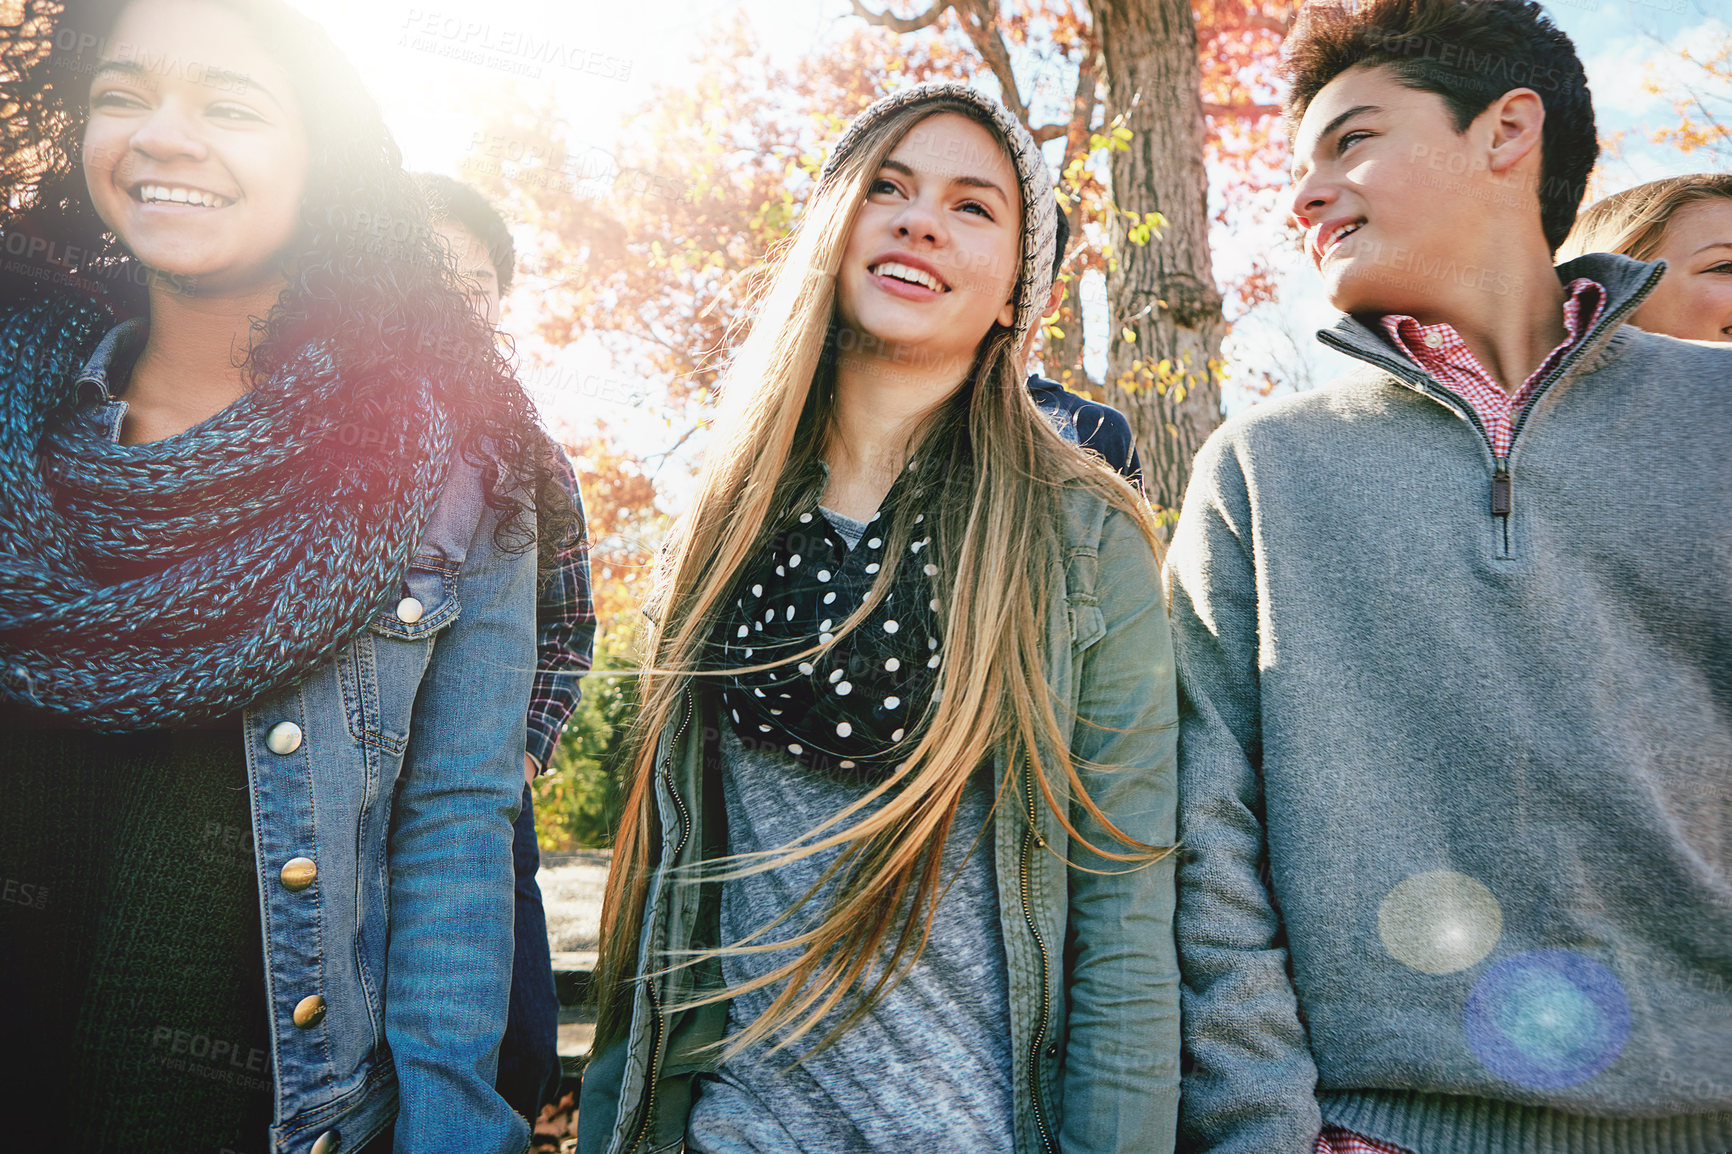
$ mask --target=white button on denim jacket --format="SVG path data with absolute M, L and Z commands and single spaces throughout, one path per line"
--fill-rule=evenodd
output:
M 269 1135 L 273 1154 L 334 1154 L 358 1149 L 395 1117 L 397 1150 L 520 1154 L 528 1145 L 528 1127 L 493 1090 L 494 1067 L 507 1013 L 513 944 L 512 825 L 521 803 L 525 713 L 535 661 L 536 552 L 505 553 L 493 541 L 498 514 L 486 506 L 479 468 L 457 460 L 417 549 L 403 597 L 375 615 L 361 635 L 299 684 L 256 700 L 242 713 L 263 925 L 277 1119 Z M 143 325 L 131 321 L 108 334 L 80 377 L 81 397 L 110 436 L 117 436 L 125 404 L 109 396 L 106 373 L 142 339 Z M 413 598 L 420 612 L 400 611 Z

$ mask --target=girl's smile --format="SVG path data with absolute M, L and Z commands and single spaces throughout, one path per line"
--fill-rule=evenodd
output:
M 146 182 L 142 181 L 133 185 L 128 191 L 130 196 L 142 205 L 153 208 L 217 209 L 227 207 L 235 203 L 235 198 L 200 189 L 158 182 Z
M 884 291 L 912 300 L 926 300 L 935 299 L 950 291 L 950 286 L 928 265 L 909 254 L 892 253 L 870 266 L 868 271 L 872 274 L 872 283 Z
M 122 13 L 91 81 L 83 165 L 92 203 L 103 220 L 142 264 L 197 285 L 201 293 L 253 290 L 281 276 L 278 259 L 296 234 L 308 169 L 308 145 L 289 77 L 259 42 L 257 33 L 238 13 L 208 0 L 138 0 Z M 203 69 L 150 68 L 139 62 L 189 59 L 210 63 Z
M 946 112 L 927 117 L 906 134 L 884 162 L 856 214 L 839 277 L 838 312 L 843 325 L 871 338 L 871 347 L 919 347 L 923 363 L 967 363 L 994 322 L 1008 327 L 1014 322 L 1021 206 L 1016 172 L 991 131 L 962 114 Z

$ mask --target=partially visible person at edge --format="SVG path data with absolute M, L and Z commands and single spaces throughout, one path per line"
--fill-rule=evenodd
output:
M 559 1004 L 552 971 L 545 912 L 536 878 L 539 865 L 531 783 L 538 773 L 548 772 L 559 737 L 581 697 L 580 680 L 591 664 L 596 622 L 591 594 L 587 539 L 577 475 L 562 449 L 550 441 L 549 450 L 560 482 L 578 516 L 578 530 L 558 552 L 553 579 L 543 586 L 537 600 L 537 661 L 528 715 L 522 805 L 512 835 L 516 907 L 510 1009 L 498 1063 L 495 1087 L 517 1111 L 533 1123 L 543 1105 L 556 1100 L 562 1070 L 557 1047 Z M 502 300 L 514 277 L 515 246 L 506 224 L 492 205 L 473 188 L 440 174 L 420 173 L 415 178 L 427 198 L 434 227 L 447 246 L 460 278 L 471 288 L 471 304 L 492 328 L 499 327 Z
M 1570 41 L 1528 0 L 1373 0 L 1305 8 L 1285 47 L 1294 162 L 1291 208 L 1341 321 L 1319 338 L 1363 365 L 1324 388 L 1260 405 L 1224 423 L 1199 452 L 1168 560 L 1181 695 L 1181 955 L 1187 1055 L 1180 1143 L 1209 1152 L 1412 1151 L 1422 1154 L 1708 1154 L 1732 1149 L 1732 1085 L 1724 1077 L 1732 993 L 1732 887 L 1725 825 L 1732 730 L 1732 474 L 1724 466 L 1732 431 L 1732 350 L 1653 335 L 1625 323 L 1661 281 L 1658 265 L 1600 253 L 1552 266 L 1598 152 L 1587 82 Z
M 1668 272 L 1628 322 L 1649 331 L 1689 340 L 1732 342 L 1732 174 L 1694 174 L 1647 183 L 1603 199 L 1582 213 L 1558 254 L 1563 261 L 1591 252 L 1619 253 L 1643 261 L 1665 261 Z
M 1068 390 L 1060 383 L 1036 373 L 1029 373 L 1027 386 L 1035 402 L 1049 417 L 1064 437 L 1096 453 L 1141 491 L 1143 486 L 1140 458 L 1132 431 L 1124 415 L 1109 405 L 1089 400 Z M 1041 315 L 1046 318 L 1056 313 L 1063 298 L 1064 288 L 1060 276 L 1069 236 L 1069 226 L 1065 213 L 1059 209 L 1055 214 L 1057 224 L 1051 289 Z M 1032 325 L 1023 345 L 1023 358 L 1026 363 L 1032 353 L 1040 329 Z
M 523 1152 L 529 1129 L 494 1088 L 494 1062 L 507 1017 L 512 948 L 511 854 L 536 641 L 535 586 L 576 524 L 529 402 L 443 258 L 421 198 L 360 78 L 315 25 L 278 0 L 27 1 L 23 20 L 0 29 L 4 231 L 43 240 L 34 257 L 7 265 L 0 316 L 0 701 L 9 738 L 0 841 L 6 875 L 33 883 L 38 904 L 0 903 L 1 1050 L 16 1057 L 3 1084 L 9 1142 L 21 1149 Z
M 1021 347 L 1048 296 L 1056 207 L 1046 166 L 1028 133 L 997 101 L 958 83 L 907 87 L 861 112 L 834 148 L 733 365 L 694 507 L 665 553 L 629 792 L 604 906 L 596 1049 L 583 1077 L 578 1147 L 587 1154 L 682 1147 L 693 1152 L 978 1150 L 1171 1151 L 1178 1090 L 1177 972 L 1171 936 L 1176 705 L 1152 511 L 1125 480 L 1057 433 L 1026 392 Z

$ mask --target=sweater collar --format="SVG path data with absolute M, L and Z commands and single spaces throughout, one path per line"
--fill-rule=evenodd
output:
M 1665 261 L 1643 262 L 1619 254 L 1589 253 L 1557 266 L 1554 271 L 1564 285 L 1584 276 L 1602 284 L 1608 297 L 1597 321 L 1582 338 L 1578 346 L 1579 355 L 1569 358 L 1571 364 L 1591 364 L 1640 302 L 1652 291 L 1666 267 Z M 1405 365 L 1410 372 L 1396 374 L 1405 378 L 1422 372 L 1381 333 L 1375 319 L 1344 315 L 1332 328 L 1318 331 L 1318 339 L 1328 346 L 1382 369 L 1393 369 L 1395 365 Z

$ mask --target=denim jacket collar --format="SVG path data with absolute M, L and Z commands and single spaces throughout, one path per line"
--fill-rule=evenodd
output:
M 118 441 L 128 404 L 117 395 L 125 390 L 127 378 L 148 333 L 148 322 L 142 318 L 134 318 L 117 325 L 105 335 L 73 382 L 75 402 L 83 417 L 112 440 Z M 111 379 L 118 378 L 118 385 Z

